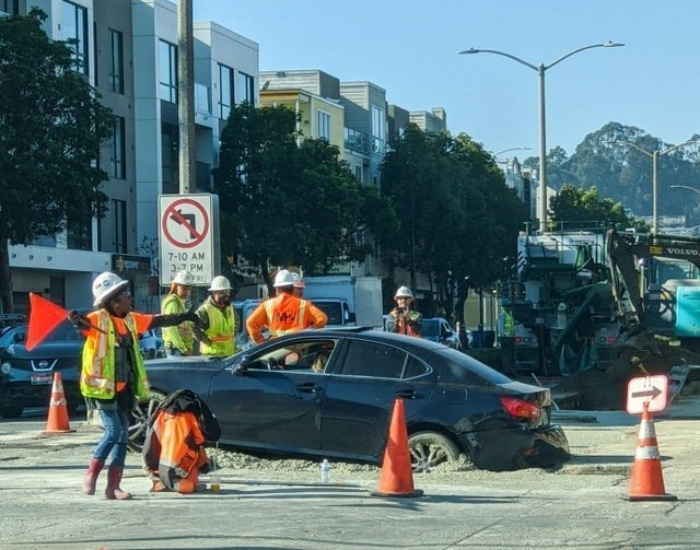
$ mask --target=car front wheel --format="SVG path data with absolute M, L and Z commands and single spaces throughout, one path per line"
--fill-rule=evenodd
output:
M 140 401 L 132 413 L 131 422 L 129 428 L 129 434 L 128 447 L 133 451 L 140 453 L 144 443 L 149 422 L 155 410 L 160 404 L 165 399 L 166 395 L 157 391 L 152 391 L 148 398 Z
M 451 439 L 439 433 L 433 432 L 418 432 L 409 437 L 408 442 L 411 459 L 412 470 L 416 473 L 428 473 L 434 468 L 440 465 L 456 464 L 460 456 L 460 449 Z

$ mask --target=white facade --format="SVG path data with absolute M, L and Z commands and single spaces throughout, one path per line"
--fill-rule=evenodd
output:
M 177 5 L 166 0 L 32 0 L 20 3 L 20 14 L 36 5 L 48 15 L 44 28 L 52 39 L 65 39 L 76 36 L 80 39 L 79 53 L 86 78 L 97 88 L 105 105 L 111 108 L 122 124 L 110 143 L 106 143 L 99 163 L 111 176 L 102 188 L 109 199 L 106 218 L 94 221 L 89 235 L 60 235 L 55 238 L 44 238 L 30 246 L 14 246 L 9 249 L 16 310 L 25 311 L 28 292 L 40 293 L 69 308 L 91 306 L 91 281 L 98 272 L 111 269 L 132 281 L 137 311 L 157 308 L 159 288 L 152 286 L 158 239 L 157 200 L 160 193 L 177 192 L 177 80 L 176 76 L 177 44 Z M 257 104 L 258 76 L 258 44 L 212 22 L 196 22 L 194 29 L 197 191 L 212 191 L 211 169 L 218 164 L 219 136 L 223 125 L 221 103 L 220 64 L 231 70 L 231 104 L 247 100 Z M 81 242 L 80 249 L 75 249 L 74 242 Z

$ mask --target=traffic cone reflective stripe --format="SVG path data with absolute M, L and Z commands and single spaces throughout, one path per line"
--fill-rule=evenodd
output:
M 653 418 L 648 409 L 648 405 L 645 403 L 640 427 L 638 444 L 635 455 L 635 460 L 633 465 L 630 483 L 629 501 L 650 501 L 657 500 L 670 501 L 677 500 L 677 497 L 666 493 L 663 477 L 660 456 L 653 423 Z
M 397 399 L 394 406 L 387 443 L 381 469 L 380 479 L 376 490 L 370 493 L 375 496 L 394 497 L 417 497 L 422 495 L 424 491 L 414 489 L 405 415 L 404 403 L 402 399 Z
M 62 382 L 62 376 L 60 372 L 54 373 L 51 395 L 49 405 L 49 410 L 47 424 L 44 433 L 66 433 L 71 431 L 68 418 L 67 403 L 64 392 Z

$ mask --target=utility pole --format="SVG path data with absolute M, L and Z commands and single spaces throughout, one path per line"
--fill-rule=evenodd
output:
M 193 17 L 192 0 L 179 0 L 177 16 L 178 36 L 178 109 L 179 131 L 179 194 L 188 194 L 196 189 L 196 165 L 194 97 L 194 66 L 193 43 Z

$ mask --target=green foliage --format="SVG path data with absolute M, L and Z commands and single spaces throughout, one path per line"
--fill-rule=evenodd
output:
M 375 214 L 389 212 L 386 202 L 372 189 L 361 185 L 351 174 L 346 163 L 339 159 L 339 150 L 324 140 L 305 140 L 298 144 L 295 112 L 283 106 L 256 108 L 248 103 L 234 107 L 221 137 L 222 144 L 219 168 L 213 172 L 220 199 L 222 218 L 222 250 L 240 254 L 259 268 L 269 285 L 267 265 L 301 265 L 308 274 L 327 272 L 336 262 L 362 258 L 371 250 L 358 238 L 366 231 L 384 227 L 383 234 L 391 234 L 391 222 L 381 222 Z
M 98 167 L 100 144 L 111 135 L 113 120 L 110 111 L 99 103 L 97 93 L 82 77 L 71 70 L 73 63 L 70 45 L 61 41 L 50 41 L 41 26 L 47 15 L 33 8 L 28 16 L 0 17 L 0 104 L 0 280 L 0 293 L 4 309 L 12 310 L 11 293 L 6 243 L 27 244 L 39 236 L 55 234 L 65 229 L 66 224 L 76 220 L 81 221 L 103 214 L 107 197 L 100 190 L 101 182 L 107 179 L 107 174 Z
M 492 157 L 464 133 L 455 138 L 445 134 L 426 133 L 414 125 L 409 125 L 402 136 L 393 143 L 382 164 L 382 195 L 391 200 L 398 222 L 398 231 L 382 242 L 385 259 L 391 268 L 402 267 L 410 270 L 414 289 L 417 273 L 426 273 L 436 284 L 440 299 L 439 307 L 452 312 L 456 283 L 468 275 L 472 286 L 487 285 L 503 276 L 513 261 L 517 234 L 527 216 L 526 209 L 513 190 L 506 187 L 503 175 Z

